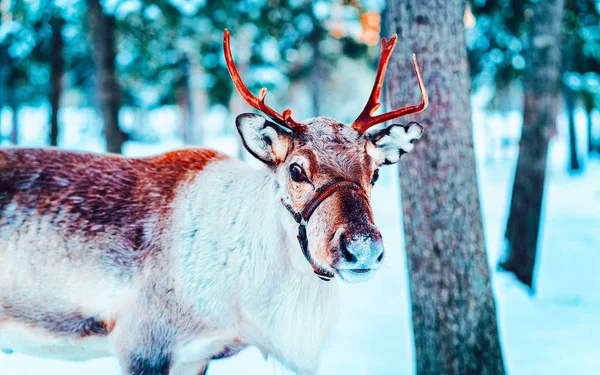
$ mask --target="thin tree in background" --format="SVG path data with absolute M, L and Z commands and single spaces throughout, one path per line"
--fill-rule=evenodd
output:
M 532 3 L 531 29 L 530 33 L 531 39 L 527 71 L 524 77 L 524 106 L 523 125 L 509 215 L 506 231 L 507 253 L 506 259 L 500 263 L 500 267 L 514 274 L 520 281 L 533 290 L 533 274 L 537 250 L 548 147 L 551 129 L 556 119 L 557 114 L 561 57 L 560 50 L 560 42 L 563 7 L 563 0 L 546 0 Z
M 188 56 L 183 56 L 178 64 L 178 72 L 179 76 L 175 84 L 175 99 L 181 111 L 182 116 L 181 131 L 184 144 L 189 145 L 194 144 L 194 133 L 193 124 L 194 124 L 192 111 L 190 85 L 189 86 L 190 74 L 190 62 Z
M 595 96 L 588 92 L 583 92 L 582 96 L 584 107 L 586 111 L 587 125 L 587 132 L 588 136 L 587 141 L 587 149 L 588 155 L 595 151 L 600 152 L 600 144 L 596 144 L 594 137 L 594 126 L 593 115 L 595 108 Z
M 568 172 L 577 172 L 581 170 L 581 164 L 579 160 L 577 135 L 575 117 L 575 113 L 577 92 L 565 84 L 562 84 L 562 89 L 565 106 L 565 111 L 567 115 L 568 130 L 569 136 L 569 155 Z
M 16 145 L 18 141 L 18 106 L 15 88 L 14 62 L 8 51 L 8 46 L 3 42 L 0 46 L 0 115 L 5 104 L 8 104 L 12 113 L 12 121 L 9 139 L 12 144 Z M 0 9 L 0 25 L 4 20 L 2 9 Z M 2 141 L 2 135 L 0 131 L 0 141 Z
M 311 64 L 310 75 L 308 81 L 308 86 L 311 98 L 312 110 L 312 116 L 316 117 L 322 115 L 321 109 L 321 105 L 323 98 L 323 87 L 327 79 L 325 62 L 319 46 L 320 37 L 318 35 L 314 35 L 309 40 L 313 53 Z
M 106 14 L 103 10 L 99 0 L 86 0 L 88 12 L 88 22 L 91 35 L 93 55 L 96 67 L 97 83 L 97 90 L 102 114 L 104 121 L 104 131 L 106 142 L 108 152 L 117 153 L 121 153 L 123 144 L 125 140 L 125 135 L 121 130 L 119 126 L 119 111 L 121 104 L 121 89 L 117 77 L 115 65 L 116 50 L 115 43 L 115 20 L 114 16 Z
M 209 104 L 209 99 L 207 93 L 206 88 L 199 84 L 203 79 L 205 72 L 197 56 L 192 53 L 186 53 L 185 57 L 179 62 L 179 76 L 176 85 L 175 96 L 182 113 L 182 137 L 185 145 L 204 145 L 205 139 L 204 120 Z
M 10 135 L 9 137 L 10 141 L 13 145 L 17 145 L 19 140 L 18 138 L 19 128 L 19 109 L 20 105 L 18 97 L 16 90 L 16 75 L 14 71 L 14 59 L 10 57 L 7 59 L 8 71 L 7 87 L 8 97 L 8 103 L 11 110 L 12 115 Z
M 51 108 L 50 135 L 50 146 L 58 146 L 59 129 L 58 118 L 58 113 L 60 105 L 60 101 L 63 90 L 63 86 L 62 79 L 64 71 L 63 52 L 63 44 L 62 32 L 64 24 L 64 20 L 60 15 L 58 9 L 54 9 L 51 20 L 52 34 L 52 38 L 51 75 L 50 79 L 51 83 L 50 104 Z
M 576 71 L 576 64 L 575 60 L 578 56 L 571 52 L 575 50 L 577 41 L 576 32 L 566 33 L 563 32 L 561 49 L 561 73 L 562 77 L 561 90 L 564 101 L 568 127 L 569 141 L 569 155 L 568 172 L 576 172 L 581 170 L 581 164 L 579 160 L 577 134 L 575 116 L 576 103 L 579 93 L 569 85 L 565 78 L 566 74 Z
M 8 55 L 7 46 L 2 42 L 0 45 L 0 126 L 2 126 L 1 115 L 6 101 L 5 86 L 5 81 L 7 65 Z M 1 6 L 0 8 L 0 26 L 2 26 L 3 18 L 3 14 Z M 0 144 L 2 143 L 3 139 L 3 135 L 0 127 Z
M 412 315 L 416 353 L 417 374 L 504 374 L 504 368 L 496 319 L 496 312 L 485 249 L 481 213 L 478 194 L 469 105 L 470 82 L 465 45 L 463 19 L 466 2 L 459 0 L 443 0 L 429 1 L 426 7 L 420 0 L 389 0 L 386 24 L 391 33 L 398 32 L 400 51 L 393 57 L 386 81 L 390 108 L 404 107 L 415 95 L 416 82 L 410 62 L 410 54 L 414 52 L 423 71 L 425 84 L 430 95 L 430 107 L 419 117 L 425 128 L 424 138 L 416 144 L 412 157 L 400 162 L 401 186 L 412 305 Z

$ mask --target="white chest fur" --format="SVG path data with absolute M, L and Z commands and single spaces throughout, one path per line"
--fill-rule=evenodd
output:
M 302 373 L 312 374 L 318 365 L 319 356 L 331 330 L 338 306 L 338 281 L 326 282 L 318 279 L 304 258 L 295 237 L 297 226 L 276 197 L 276 187 L 266 171 L 248 171 L 247 166 L 235 161 L 224 161 L 208 167 L 182 194 L 174 212 L 174 233 L 180 233 L 173 241 L 178 257 L 175 263 L 181 275 L 187 299 L 195 302 L 196 307 L 215 329 L 234 329 L 243 343 L 256 346 L 266 355 L 271 355 L 292 369 Z

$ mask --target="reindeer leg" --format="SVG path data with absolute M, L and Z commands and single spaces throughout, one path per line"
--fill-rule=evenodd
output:
M 206 375 L 207 373 L 208 368 L 208 364 L 206 364 L 202 370 L 199 370 L 201 371 L 197 374 L 200 375 Z
M 172 351 L 173 335 L 173 331 L 168 324 L 162 324 L 152 323 L 142 318 L 136 319 L 132 316 L 122 321 L 115 339 L 115 345 L 124 375 L 168 375 L 172 374 L 171 369 L 173 365 L 173 355 Z
M 170 358 L 159 354 L 158 357 L 148 358 L 141 357 L 138 355 L 133 355 L 126 366 L 124 373 L 128 375 L 169 375 L 170 371 Z
M 208 361 L 199 361 L 198 362 L 178 363 L 176 362 L 173 366 L 171 370 L 170 375 L 207 375 Z
M 208 362 L 201 371 L 200 369 L 200 373 L 199 371 L 198 375 L 206 375 L 206 374 L 208 370 Z

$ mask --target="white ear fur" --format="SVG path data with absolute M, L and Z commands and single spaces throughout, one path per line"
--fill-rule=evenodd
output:
M 271 165 L 275 165 L 283 161 L 287 155 L 289 147 L 291 143 L 291 135 L 286 132 L 260 115 L 249 113 L 239 115 L 236 119 L 236 125 L 245 147 L 253 156 L 265 163 Z
M 406 125 L 395 124 L 388 127 L 369 134 L 368 136 L 370 141 L 367 145 L 367 152 L 378 165 L 385 164 L 392 164 L 398 162 L 402 155 L 411 151 L 414 146 L 412 142 L 422 136 L 423 132 L 423 127 L 419 124 L 415 122 L 411 122 Z

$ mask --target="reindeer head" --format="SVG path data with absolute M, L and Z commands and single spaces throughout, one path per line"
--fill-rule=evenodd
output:
M 246 149 L 255 157 L 270 167 L 281 188 L 279 198 L 299 225 L 298 239 L 302 250 L 317 276 L 324 280 L 332 279 L 336 273 L 345 281 L 356 282 L 368 280 L 381 265 L 384 251 L 380 232 L 374 224 L 369 196 L 377 178 L 380 165 L 397 163 L 401 155 L 412 150 L 414 140 L 421 137 L 423 130 L 422 126 L 413 122 L 406 125 L 392 125 L 380 130 L 368 131 L 372 126 L 412 113 L 420 112 L 427 107 L 428 99 L 419 68 L 413 54 L 413 63 L 422 96 L 422 102 L 416 106 L 410 106 L 376 116 L 372 116 L 380 105 L 378 101 L 388 61 L 396 42 L 396 35 L 388 41 L 382 38 L 382 52 L 372 93 L 363 111 L 350 127 L 332 118 L 318 117 L 297 122 L 292 119 L 290 108 L 280 114 L 265 104 L 266 88 L 261 89 L 257 98 L 252 94 L 243 83 L 234 64 L 230 48 L 229 32 L 225 29 L 224 48 L 226 63 L 235 86 L 244 99 L 253 107 L 263 112 L 266 116 L 248 113 L 237 116 L 236 124 Z

